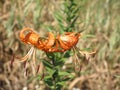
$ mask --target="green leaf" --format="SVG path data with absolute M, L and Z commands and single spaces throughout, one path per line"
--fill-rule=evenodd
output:
M 58 70 L 56 69 L 53 74 L 53 76 L 52 74 L 53 78 L 57 78 L 58 76 Z
M 60 10 L 59 13 L 57 10 L 54 14 L 55 18 L 60 22 L 62 22 L 63 18 L 61 12 L 60 14 Z
M 53 73 L 54 75 L 55 70 L 51 68 L 45 67 L 48 74 L 52 77 Z
M 52 76 L 47 76 L 45 77 L 44 78 L 44 82 L 50 86 L 50 87 L 53 86 L 53 81 L 51 77 Z
M 68 76 L 69 78 L 73 78 L 74 77 L 71 73 L 64 71 L 60 71 L 59 74 L 61 76 Z
M 63 66 L 66 59 L 67 58 L 60 58 L 62 59 L 57 59 L 55 62 L 56 67 L 57 66 L 61 66 L 59 67 Z
M 62 82 L 57 82 L 56 85 L 56 90 L 61 90 L 61 88 L 66 84 Z
M 57 21 L 60 28 L 60 32 L 62 33 L 64 31 L 65 27 L 63 22 L 64 20 L 62 13 L 59 12 L 61 11 L 56 11 L 54 14 L 55 18 Z
M 57 85 L 59 85 L 63 86 L 67 83 L 64 81 L 60 82 L 58 82 Z
M 53 54 L 55 53 L 46 53 L 47 57 L 51 60 L 53 60 L 55 55 Z
M 68 58 L 72 55 L 70 55 L 71 52 L 70 51 L 66 51 L 64 55 L 64 58 Z
M 52 69 L 53 67 L 53 65 L 48 61 L 44 59 L 42 61 L 45 66 L 46 67 Z

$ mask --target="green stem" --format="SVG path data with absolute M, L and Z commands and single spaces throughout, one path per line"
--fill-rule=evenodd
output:
M 53 74 L 52 79 L 53 77 L 54 88 L 52 89 L 56 90 L 56 78 Z M 55 61 L 56 60 L 52 59 L 52 63 L 55 68 Z M 54 70 L 56 69 L 54 68 L 53 68 Z

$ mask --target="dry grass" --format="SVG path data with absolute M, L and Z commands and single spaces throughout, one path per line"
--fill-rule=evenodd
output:
M 89 0 L 84 0 L 83 6 L 79 13 L 80 17 L 80 22 L 82 19 L 83 23 L 78 25 L 78 30 L 82 29 L 82 26 L 86 27 L 86 30 L 81 34 L 83 35 L 80 40 L 78 46 L 80 48 L 89 48 L 89 47 L 94 49 L 98 52 L 93 56 L 91 57 L 89 62 L 88 65 L 87 65 L 82 68 L 81 74 L 80 78 L 78 75 L 73 81 L 68 82 L 68 87 L 70 90 L 74 88 L 80 88 L 80 90 L 120 90 L 120 35 L 120 17 L 119 12 L 120 8 L 120 4 L 119 0 L 92 0 L 92 2 Z M 38 32 L 44 34 L 48 31 L 46 30 L 45 26 L 48 25 L 55 26 L 58 24 L 57 23 L 54 19 L 53 11 L 59 10 L 63 0 L 10 0 L 0 0 L 0 90 L 22 90 L 23 88 L 28 87 L 28 90 L 46 90 L 44 85 L 42 81 L 38 81 L 37 79 L 33 77 L 31 78 L 32 74 L 30 73 L 26 78 L 24 75 L 24 69 L 22 65 L 16 61 L 14 62 L 12 70 L 10 67 L 10 61 L 12 58 L 14 54 L 21 56 L 25 55 L 25 54 L 29 47 L 26 46 L 22 44 L 19 40 L 18 34 L 21 28 L 25 27 L 29 27 L 34 28 Z M 41 57 L 42 52 L 40 50 L 39 53 L 40 55 L 36 54 Z M 94 37 L 90 37 L 90 35 L 94 35 Z M 57 27 L 55 27 L 57 32 Z M 38 4 L 40 3 L 41 5 Z M 29 80 L 32 79 L 34 80 Z

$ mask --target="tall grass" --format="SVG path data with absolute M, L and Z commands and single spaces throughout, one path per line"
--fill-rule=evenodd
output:
M 120 70 L 119 72 L 120 67 L 119 62 L 120 64 L 120 24 L 119 26 L 120 21 L 120 17 L 119 13 L 120 5 L 119 0 L 94 0 L 90 1 L 86 0 L 63 0 L 65 1 L 60 0 L 56 1 L 52 0 L 24 0 L 26 1 L 18 0 L 14 0 L 10 1 L 6 0 L 7 1 L 0 1 L 0 59 L 1 71 L 0 82 L 6 84 L 1 84 L 0 87 L 1 89 L 18 90 L 26 86 L 29 88 L 34 89 L 36 85 L 40 86 L 39 89 L 41 88 L 44 90 L 46 86 L 42 81 L 38 81 L 39 77 L 32 79 L 34 81 L 26 82 L 27 78 L 25 79 L 21 73 L 21 64 L 15 63 L 13 70 L 10 70 L 9 64 L 11 58 L 14 53 L 19 56 L 23 56 L 27 51 L 29 47 L 22 44 L 19 40 L 18 34 L 20 30 L 24 27 L 30 27 L 35 29 L 40 35 L 44 34 L 48 31 L 64 33 L 66 31 L 79 31 L 84 30 L 77 46 L 81 49 L 87 49 L 91 48 L 97 51 L 95 55 L 91 57 L 89 62 L 87 65 L 83 65 L 80 76 L 77 76 L 67 82 L 69 89 L 78 88 L 82 89 L 82 90 L 86 89 L 93 90 L 120 90 Z M 69 56 L 69 60 L 65 60 L 67 64 L 65 65 L 66 69 L 64 70 L 69 70 L 73 66 L 71 62 L 68 62 L 72 59 Z M 45 56 L 42 51 L 37 51 L 37 59 L 41 58 Z M 74 2 L 78 2 L 77 4 L 79 8 L 77 6 L 69 7 Z M 17 89 L 13 84 L 16 79 Z M 74 75 L 72 68 L 70 74 Z M 30 72 L 28 77 L 32 76 Z M 75 14 L 72 13 L 75 12 Z M 58 71 L 54 72 L 55 73 Z M 46 80 L 47 76 L 45 79 Z

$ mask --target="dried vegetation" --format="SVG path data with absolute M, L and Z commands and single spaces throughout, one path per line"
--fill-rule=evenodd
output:
M 83 37 L 81 37 L 81 38 L 78 45 L 79 48 L 87 48 L 91 47 L 97 51 L 95 55 L 91 57 L 89 63 L 82 68 L 81 72 L 81 76 L 76 76 L 76 78 L 68 83 L 69 88 L 70 90 L 74 88 L 80 88 L 80 90 L 120 90 L 120 17 L 119 12 L 120 8 L 120 4 L 119 0 L 84 0 L 83 8 L 78 12 L 80 16 L 79 20 L 83 20 L 83 22 L 79 25 L 78 26 L 78 30 L 81 29 L 82 24 L 86 27 L 86 30 L 82 33 Z M 44 35 L 47 31 L 45 30 L 45 26 L 49 25 L 54 26 L 58 25 L 54 19 L 54 17 L 53 12 L 59 9 L 63 1 L 61 0 L 6 0 L 0 0 L 0 90 L 25 90 L 25 88 L 28 88 L 28 90 L 45 90 L 45 84 L 41 81 L 39 81 L 35 78 L 34 78 L 30 72 L 26 78 L 24 75 L 24 69 L 23 65 L 22 65 L 16 61 L 14 62 L 13 67 L 14 68 L 10 68 L 10 62 L 13 58 L 14 54 L 19 56 L 23 56 L 29 48 L 29 46 L 22 45 L 24 44 L 19 41 L 18 32 L 24 27 L 29 27 L 33 28 L 42 35 Z M 37 55 L 39 56 L 37 57 L 42 57 L 42 51 L 38 51 Z M 57 29 L 59 27 L 55 27 L 57 31 Z M 90 35 L 94 35 L 94 38 L 93 36 L 91 37 Z M 31 70 L 28 71 L 31 72 Z

